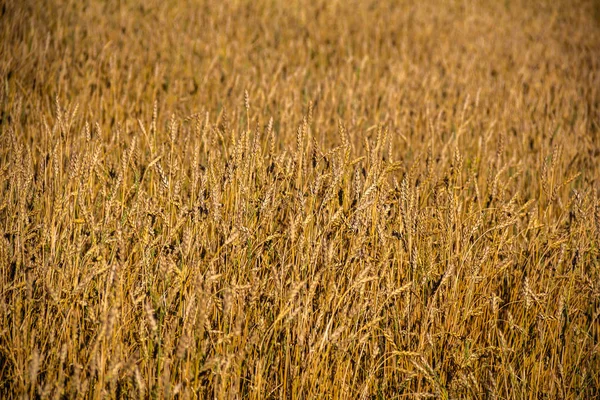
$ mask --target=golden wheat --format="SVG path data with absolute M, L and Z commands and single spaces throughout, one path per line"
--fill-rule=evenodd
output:
M 271 1 L 103 2 L 7 0 L 0 5 L 0 391 L 3 398 L 334 398 L 594 398 L 600 394 L 600 271 L 600 5 L 594 1 L 346 1 Z

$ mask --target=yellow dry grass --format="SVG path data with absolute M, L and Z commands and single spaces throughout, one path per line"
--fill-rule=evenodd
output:
M 214 398 L 219 399 L 594 398 L 600 391 L 600 26 L 600 6 L 594 1 L 383 1 L 375 0 L 147 1 L 3 0 L 0 5 L 0 391 L 2 398 Z

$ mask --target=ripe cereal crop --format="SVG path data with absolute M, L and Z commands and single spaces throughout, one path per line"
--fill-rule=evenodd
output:
M 3 0 L 0 9 L 0 398 L 360 399 L 592 399 L 600 395 L 600 2 L 589 0 L 421 0 L 300 0 L 66 1 Z

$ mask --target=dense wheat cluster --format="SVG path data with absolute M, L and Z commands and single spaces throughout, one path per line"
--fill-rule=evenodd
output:
M 0 10 L 0 394 L 4 398 L 214 398 L 218 399 L 593 398 L 600 393 L 600 5 L 591 1 L 460 0 L 452 1 L 307 0 L 221 1 L 62 1 L 4 0 Z

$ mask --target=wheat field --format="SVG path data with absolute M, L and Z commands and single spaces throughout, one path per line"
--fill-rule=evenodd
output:
M 453 0 L 395 1 L 360 0 L 158 1 L 1 0 L 0 17 L 0 398 L 400 399 L 411 398 L 567 399 L 600 397 L 600 7 L 599 1 Z

